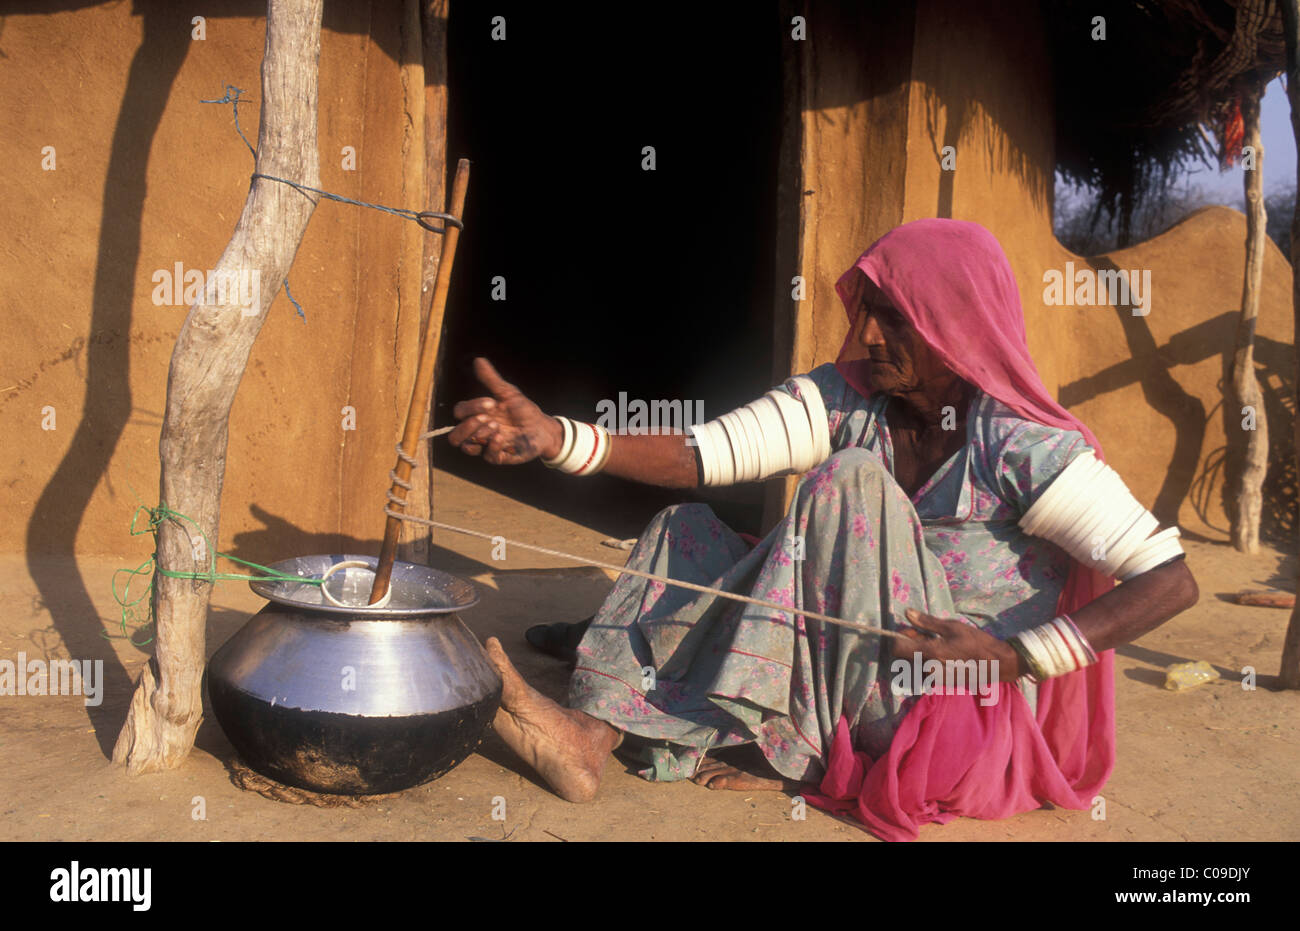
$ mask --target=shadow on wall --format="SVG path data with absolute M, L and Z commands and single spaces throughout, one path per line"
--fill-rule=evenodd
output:
M 1219 396 L 1230 385 L 1238 310 L 1233 309 L 1181 331 L 1162 345 L 1157 345 L 1144 316 L 1133 316 L 1131 303 L 1115 307 L 1131 357 L 1085 378 L 1061 386 L 1059 402 L 1067 408 L 1137 383 L 1148 405 L 1171 422 L 1176 444 L 1151 512 L 1164 524 L 1176 524 L 1181 503 L 1189 498 L 1199 518 L 1227 534 L 1230 527 L 1217 527 L 1210 518 L 1213 495 L 1218 494 L 1225 513 L 1234 514 L 1233 490 L 1240 475 L 1240 448 L 1219 447 L 1199 462 L 1208 423 L 1218 411 L 1226 436 L 1239 436 L 1242 420 L 1220 401 L 1208 412 L 1200 399 L 1184 390 L 1170 371 L 1175 366 L 1192 365 L 1217 355 L 1223 371 L 1217 385 Z M 1290 545 L 1296 530 L 1296 471 L 1291 425 L 1294 418 L 1295 371 L 1292 346 L 1257 335 L 1255 347 L 1256 366 L 1270 427 L 1269 467 L 1264 488 L 1264 512 L 1261 524 L 1261 541 L 1277 545 Z M 1107 258 L 1075 259 L 1097 270 L 1118 270 L 1118 266 Z
M 1181 503 L 1189 496 L 1200 457 L 1208 416 L 1200 399 L 1186 392 L 1169 371 L 1172 366 L 1216 354 L 1226 344 L 1209 340 L 1208 332 L 1190 341 L 1183 338 L 1189 331 L 1174 337 L 1164 348 L 1157 345 L 1145 317 L 1133 315 L 1134 304 L 1117 302 L 1114 309 L 1123 330 L 1130 358 L 1087 379 L 1060 387 L 1060 402 L 1067 408 L 1101 394 L 1138 382 L 1148 405 L 1171 422 L 1175 438 L 1174 454 L 1164 470 L 1164 478 L 1151 510 L 1164 526 L 1177 524 Z M 1087 259 L 1092 269 L 1119 272 L 1119 267 L 1106 257 Z M 1192 358 L 1178 359 L 1176 346 L 1183 347 L 1183 354 Z
M 54 563 L 37 554 L 74 554 L 77 534 L 90 499 L 103 476 L 132 413 L 129 341 L 86 341 L 86 385 L 82 415 L 68 449 L 33 508 L 26 535 L 28 571 L 50 609 L 54 627 L 73 657 L 104 659 L 104 681 L 107 694 L 131 695 L 134 684 L 102 636 L 98 610 L 78 575 L 74 594 Z M 170 98 L 171 89 L 190 48 L 193 10 L 166 0 L 136 0 L 131 11 L 143 23 L 142 40 L 133 54 L 111 142 L 104 184 L 89 333 L 130 332 L 151 146 Z M 370 4 L 325 4 L 323 30 L 369 35 Z M 101 3 L 51 0 L 2 0 L 0 15 L 41 15 L 87 9 Z M 201 11 L 205 19 L 263 19 L 267 13 L 264 0 L 210 0 Z M 107 702 L 87 709 L 103 753 L 110 755 L 121 724 L 121 708 Z M 382 47 L 384 53 L 399 61 L 398 47 Z
M 1034 116 L 1049 111 L 1049 64 L 1043 38 L 1046 28 L 1036 4 L 1019 0 L 994 4 L 926 3 L 918 15 L 918 41 L 914 51 L 911 79 L 922 90 L 927 133 L 940 175 L 935 217 L 953 217 L 956 170 L 942 170 L 946 146 L 958 161 L 971 158 L 970 146 L 979 146 L 983 162 L 1000 175 L 1009 175 L 1021 181 L 1035 212 L 1048 209 L 1052 198 L 1052 136 Z M 985 57 L 992 48 L 1002 49 L 1017 62 L 1016 80 L 1001 68 L 990 69 Z M 965 41 L 953 42 L 951 37 L 961 35 Z
M 849 0 L 817 3 L 809 49 L 816 78 L 811 87 L 810 109 L 825 123 L 834 125 L 833 111 L 914 82 L 923 92 L 927 132 L 936 166 L 942 165 L 944 147 L 970 144 L 980 138 L 987 163 L 1024 181 L 1037 211 L 1050 203 L 1053 173 L 1045 168 L 1051 164 L 1052 131 L 1031 117 L 1042 110 L 1041 98 L 1050 92 L 1045 27 L 1036 3 L 1018 0 L 993 4 L 953 2 L 923 4 L 919 21 L 917 0 L 878 4 Z M 1044 81 L 1015 81 L 991 89 L 970 77 L 988 72 L 988 49 L 1014 49 L 1020 73 L 1041 74 Z M 952 217 L 955 172 L 940 169 L 935 217 Z M 789 2 L 782 5 L 783 23 L 804 10 Z M 862 59 L 858 69 L 837 69 L 833 65 Z M 868 36 L 865 50 L 859 43 Z
M 932 153 L 939 171 L 938 197 L 934 217 L 952 218 L 956 170 L 943 170 L 945 152 L 951 152 L 955 158 L 959 143 L 973 139 L 979 140 L 987 164 L 993 166 L 1000 173 L 1008 173 L 1020 180 L 1030 195 L 1030 201 L 1036 210 L 1045 209 L 1049 202 L 1048 174 L 1042 170 L 1043 162 L 1012 143 L 1008 125 L 996 122 L 984 105 L 986 101 L 975 99 L 969 91 L 953 88 L 940 93 L 938 89 L 925 84 L 924 89 L 926 125 Z M 942 135 L 938 129 L 941 115 L 944 119 Z
M 26 537 L 29 571 L 47 605 L 62 605 L 65 610 L 51 617 L 72 656 L 104 658 L 104 690 L 111 694 L 130 694 L 133 683 L 99 633 L 98 614 L 83 583 L 79 598 L 57 597 L 59 579 L 35 553 L 73 553 L 82 517 L 133 412 L 129 378 L 129 341 L 88 341 L 86 348 L 86 385 L 82 416 L 65 455 L 34 506 Z M 138 264 L 149 150 L 168 100 L 170 89 L 189 49 L 189 13 L 157 2 L 136 4 L 135 10 L 143 16 L 143 38 L 133 57 L 110 148 L 104 187 L 89 332 L 130 332 L 134 284 Z M 87 710 L 103 752 L 110 755 L 120 722 L 116 709 L 107 703 Z M 4 13 L 51 13 L 50 4 L 37 2 L 23 5 L 9 3 L 2 8 Z M 62 4 L 61 9 L 75 9 L 95 4 Z

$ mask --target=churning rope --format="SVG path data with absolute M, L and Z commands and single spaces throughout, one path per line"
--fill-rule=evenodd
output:
M 129 637 L 127 621 L 134 618 L 134 607 L 147 598 L 151 599 L 146 626 L 155 620 L 152 598 L 153 575 L 157 573 L 169 578 L 200 579 L 210 582 L 236 580 L 248 581 L 260 579 L 287 580 L 306 585 L 323 585 L 326 579 L 299 576 L 213 550 L 207 536 L 195 520 L 164 505 L 154 508 L 140 505 L 133 516 L 130 531 L 132 535 L 155 534 L 155 552 L 137 569 L 121 569 L 115 572 L 112 585 L 114 597 L 122 607 L 122 634 Z M 403 513 L 393 509 L 394 504 L 404 507 L 407 502 L 390 492 L 384 514 L 404 521 L 486 540 L 494 544 L 502 543 L 538 553 L 719 597 L 787 614 L 809 618 L 867 633 L 907 640 L 904 634 L 877 626 L 851 621 L 821 613 L 748 596 L 557 550 Z M 180 572 L 162 568 L 157 562 L 156 535 L 159 526 L 166 519 L 184 520 L 193 525 L 204 540 L 204 554 L 210 554 L 208 572 Z M 256 575 L 216 572 L 216 561 L 218 557 L 246 566 L 260 573 Z M 128 601 L 131 580 L 144 573 L 150 576 L 149 586 L 141 597 Z M 450 433 L 455 427 L 449 426 L 422 433 L 420 441 Z M 399 457 L 414 467 L 419 465 L 418 460 L 406 453 L 399 442 L 396 447 Z M 149 528 L 137 530 L 136 523 L 142 510 L 149 515 Z M 117 574 L 126 573 L 131 577 L 120 595 L 117 590 Z M 391 470 L 390 479 L 408 492 L 413 486 L 411 482 L 399 480 Z M 142 646 L 152 641 L 134 641 Z
M 385 507 L 385 514 L 408 522 L 479 538 L 497 544 L 502 543 L 531 551 L 650 580 L 798 616 L 802 616 L 863 632 L 907 640 L 907 636 L 896 631 L 830 616 L 825 614 L 676 579 L 532 544 L 407 514 L 394 509 L 394 505 L 405 507 L 406 501 L 390 492 L 386 493 L 389 503 Z M 443 435 L 454 430 L 454 425 L 420 434 L 420 440 Z M 398 442 L 397 455 L 413 467 L 420 465 L 417 460 L 406 453 Z M 412 483 L 399 479 L 391 469 L 389 479 L 408 492 L 412 487 Z
M 899 632 L 727 591 L 518 541 L 403 513 L 394 509 L 393 504 L 405 508 L 406 501 L 394 495 L 390 487 L 385 514 L 403 521 L 484 539 L 579 563 L 753 605 L 782 613 L 814 619 L 863 632 L 901 639 L 909 639 Z M 153 570 L 171 578 L 198 578 L 214 582 L 220 580 L 266 578 L 290 578 L 303 584 L 323 584 L 324 579 L 306 579 L 296 575 L 289 575 L 225 554 L 213 553 L 210 571 L 206 573 L 177 573 L 157 566 L 156 553 L 137 570 L 117 570 L 134 576 L 145 572 L 152 563 Z M 255 171 L 250 177 L 286 184 L 301 192 L 347 204 L 378 210 L 413 221 L 431 232 L 444 233 L 448 225 L 463 229 L 462 222 L 451 214 L 392 207 L 361 201 Z M 200 101 L 215 104 L 231 104 L 237 133 L 256 160 L 256 152 L 239 125 L 238 106 L 243 90 L 227 83 L 223 98 Z M 262 576 L 215 573 L 215 560 L 218 555 L 266 573 Z M 156 509 L 142 508 L 150 513 L 150 531 L 136 531 L 132 520 L 132 533 L 155 532 L 159 523 L 169 517 L 186 519 L 199 526 L 191 519 L 161 505 Z M 132 602 L 124 601 L 130 585 L 119 598 L 114 582 L 114 595 L 123 606 L 123 632 L 130 608 L 152 592 L 152 577 L 146 594 Z M 419 462 L 404 450 L 399 442 L 396 446 L 398 458 L 415 468 Z M 406 492 L 414 486 L 390 469 L 390 480 Z M 441 436 L 454 430 L 453 425 L 420 434 L 420 440 Z M 305 321 L 301 306 L 289 295 L 287 277 L 284 281 L 286 293 Z M 442 220 L 443 226 L 430 225 L 428 218 Z M 150 599 L 150 623 L 153 619 L 153 605 Z

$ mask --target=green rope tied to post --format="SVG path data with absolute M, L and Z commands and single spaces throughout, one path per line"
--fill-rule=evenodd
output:
M 218 581 L 268 579 L 285 580 L 308 585 L 323 585 L 325 580 L 299 576 L 216 551 L 197 521 L 161 503 L 156 509 L 141 504 L 133 514 L 129 531 L 131 535 L 152 534 L 155 538 L 155 550 L 146 561 L 134 569 L 119 569 L 113 574 L 112 587 L 114 598 L 122 608 L 121 618 L 122 636 L 131 640 L 128 620 L 140 627 L 150 627 L 156 620 L 152 596 L 155 573 L 171 578 L 190 579 L 201 579 L 214 583 Z M 185 520 L 196 529 L 204 544 L 203 553 L 208 555 L 208 572 L 179 572 L 161 568 L 157 560 L 157 531 L 162 522 L 169 519 Z M 256 575 L 216 572 L 216 561 L 218 557 L 246 566 L 260 573 Z M 135 578 L 146 574 L 150 581 L 143 595 L 128 601 L 130 587 Z M 137 606 L 148 598 L 148 617 L 137 624 Z M 130 576 L 120 595 L 117 589 L 117 575 L 126 573 Z M 148 515 L 148 527 L 137 529 L 137 522 L 142 511 Z M 143 641 L 130 640 L 137 646 L 143 646 L 153 641 L 151 637 Z

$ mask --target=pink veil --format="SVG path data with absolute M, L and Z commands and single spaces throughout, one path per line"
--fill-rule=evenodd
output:
M 1096 665 L 1039 684 L 1036 715 L 1013 683 L 1001 683 L 997 702 L 983 707 L 974 696 L 923 695 L 903 719 L 887 752 L 875 761 L 852 747 L 847 721 L 841 718 L 818 795 L 806 794 L 816 806 L 852 813 L 877 835 L 888 840 L 915 839 L 922 823 L 946 822 L 957 816 L 997 820 L 1047 804 L 1073 809 L 1087 809 L 1111 773 L 1115 759 L 1113 652 L 1105 651 Z M 1082 433 L 1100 459 L 1103 453 L 1092 431 L 1050 397 L 1029 353 L 1018 289 L 1010 264 L 993 234 L 974 222 L 925 218 L 896 228 L 874 243 L 835 285 L 852 323 L 856 298 L 865 276 L 886 296 L 953 371 L 1029 420 Z M 1110 579 L 1076 562 L 1059 600 L 1058 612 L 1071 613 L 1113 587 Z M 866 398 L 866 360 L 844 360 L 850 344 L 847 339 L 836 365 L 850 385 Z

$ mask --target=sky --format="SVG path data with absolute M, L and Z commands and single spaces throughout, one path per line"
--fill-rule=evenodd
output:
M 1292 131 L 1287 96 L 1279 77 L 1268 86 L 1261 108 L 1261 135 L 1265 154 L 1263 162 L 1265 195 L 1279 188 L 1294 187 L 1296 182 L 1296 145 Z M 1198 185 L 1217 202 L 1239 207 L 1243 204 L 1243 171 L 1239 164 L 1224 172 L 1203 165 L 1199 165 L 1183 179 L 1191 185 Z

